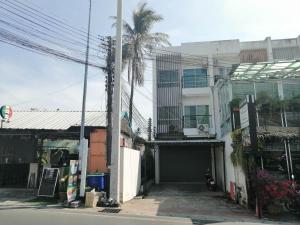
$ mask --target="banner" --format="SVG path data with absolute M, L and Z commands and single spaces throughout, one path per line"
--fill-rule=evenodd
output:
M 69 178 L 68 179 L 67 196 L 68 202 L 71 202 L 75 200 L 76 199 L 77 189 L 77 183 L 78 177 L 77 173 L 78 167 L 78 160 L 70 160 Z

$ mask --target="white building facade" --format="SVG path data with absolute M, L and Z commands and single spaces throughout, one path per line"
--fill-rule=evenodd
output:
M 230 161 L 230 155 L 232 151 L 230 134 L 232 130 L 229 102 L 232 98 L 232 91 L 227 91 L 232 87 L 230 82 L 225 82 L 232 70 L 241 63 L 271 62 L 275 61 L 300 59 L 300 35 L 296 38 L 273 40 L 268 36 L 265 40 L 257 41 L 241 42 L 237 39 L 232 40 L 201 42 L 183 43 L 179 46 L 170 47 L 157 51 L 153 67 L 153 95 L 154 103 L 153 114 L 156 137 L 156 183 L 177 181 L 190 182 L 203 182 L 204 168 L 209 168 L 221 189 L 229 192 L 232 188 L 231 182 L 239 182 L 241 186 L 245 186 L 245 179 L 243 173 L 234 169 Z M 186 174 L 193 174 L 189 179 L 185 179 Z M 183 156 L 190 154 L 193 159 Z M 226 84 L 226 88 L 221 88 Z

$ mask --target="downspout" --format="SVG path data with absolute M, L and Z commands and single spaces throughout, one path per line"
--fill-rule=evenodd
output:
M 226 180 L 226 171 L 225 156 L 225 146 L 223 142 L 223 167 L 224 175 L 223 173 L 224 177 L 224 192 L 227 192 L 226 185 L 227 181 Z

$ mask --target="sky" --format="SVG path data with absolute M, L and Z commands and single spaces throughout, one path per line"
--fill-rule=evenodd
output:
M 163 21 L 153 27 L 153 32 L 163 32 L 169 34 L 172 45 L 179 45 L 183 42 L 191 42 L 234 39 L 245 41 L 262 40 L 269 35 L 273 39 L 294 38 L 300 35 L 300 16 L 299 12 L 300 0 L 183 0 L 148 0 L 149 6 L 164 17 Z M 41 110 L 81 110 L 84 69 L 84 65 L 64 61 L 51 57 L 41 55 L 11 46 L 0 42 L 0 105 L 11 105 L 14 110 L 27 110 L 31 108 L 37 108 Z M 73 27 L 86 28 L 88 19 L 88 0 L 23 0 L 22 3 L 41 8 L 46 13 L 64 21 Z M 91 32 L 94 37 L 101 35 L 115 35 L 115 29 L 111 26 L 113 21 L 110 17 L 116 15 L 116 0 L 92 0 L 92 19 Z M 104 76 L 103 72 L 90 67 L 88 81 L 87 110 L 106 110 L 105 99 Z M 152 103 L 151 64 L 145 70 L 145 87 L 139 87 L 134 98 L 135 105 L 145 118 L 152 117 Z M 124 19 L 130 23 L 132 12 L 140 0 L 123 0 L 123 9 Z M 99 59 L 99 64 L 104 64 L 103 60 Z M 3 0 L 0 0 L 1 7 Z M 84 45 L 81 50 L 84 51 Z

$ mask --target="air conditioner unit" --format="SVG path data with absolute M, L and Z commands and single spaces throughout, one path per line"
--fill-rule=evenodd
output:
M 197 127 L 200 133 L 205 133 L 209 132 L 209 124 L 197 124 Z

